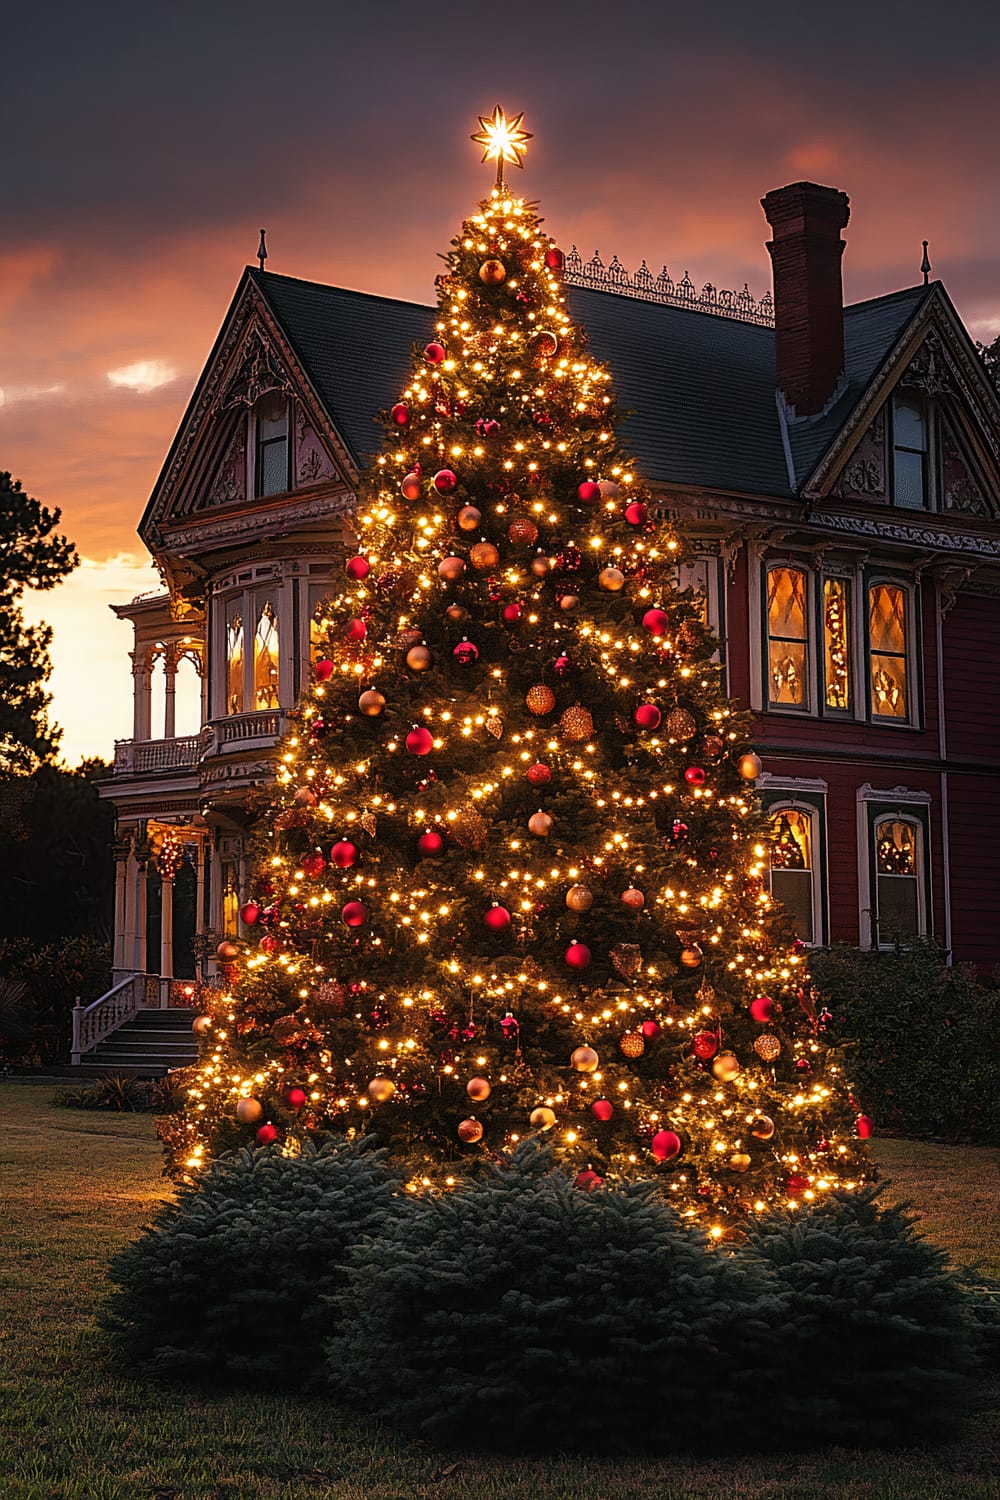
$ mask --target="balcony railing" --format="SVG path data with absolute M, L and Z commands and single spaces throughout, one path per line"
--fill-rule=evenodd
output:
M 202 748 L 201 735 L 192 735 L 168 739 L 144 741 L 127 740 L 116 742 L 113 775 L 118 776 L 134 776 L 172 770 L 191 769 L 197 766 Z
M 213 720 L 211 726 L 217 737 L 221 747 L 250 740 L 275 739 L 279 736 L 281 714 L 279 709 L 266 711 L 232 715 L 225 718 Z

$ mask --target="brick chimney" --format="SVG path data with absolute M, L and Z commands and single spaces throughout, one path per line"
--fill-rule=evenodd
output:
M 841 259 L 846 243 L 839 237 L 849 218 L 849 202 L 846 192 L 802 181 L 771 191 L 760 201 L 774 238 L 766 244 L 772 259 L 777 378 L 780 389 L 798 417 L 820 413 L 832 394 L 844 369 L 844 340 Z

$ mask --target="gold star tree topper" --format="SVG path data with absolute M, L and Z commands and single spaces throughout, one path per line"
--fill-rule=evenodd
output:
M 484 147 L 482 162 L 495 159 L 497 164 L 496 186 L 501 189 L 504 185 L 504 163 L 510 163 L 523 168 L 523 150 L 533 135 L 521 128 L 523 112 L 509 120 L 500 106 L 496 105 L 491 117 L 478 116 L 481 130 L 471 136 L 473 142 Z

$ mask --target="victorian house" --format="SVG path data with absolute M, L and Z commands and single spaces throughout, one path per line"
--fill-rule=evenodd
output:
M 849 200 L 838 190 L 799 183 L 766 195 L 774 299 L 695 289 L 691 282 L 567 256 L 569 308 L 611 369 L 622 405 L 634 413 L 623 432 L 662 504 L 696 544 L 689 572 L 719 639 L 730 693 L 755 711 L 764 772 L 758 785 L 773 819 L 772 883 L 807 942 L 884 945 L 930 933 L 956 958 L 988 966 L 999 957 L 988 868 L 1000 840 L 1000 698 L 994 686 L 1000 650 L 1000 405 L 944 285 L 927 280 L 845 308 L 840 275 Z M 314 626 L 350 533 L 354 485 L 379 436 L 373 414 L 391 405 L 407 376 L 411 351 L 432 335 L 434 308 L 246 268 L 138 529 L 164 578 L 164 592 L 115 608 L 133 626 L 134 734 L 115 748 L 114 775 L 102 788 L 118 812 L 115 992 L 80 1019 L 79 1054 L 139 1007 L 181 999 L 212 973 L 219 940 L 236 935 L 256 786 L 270 781 L 285 717 L 309 674 Z M 201 677 L 201 729 L 176 736 L 173 687 L 179 670 Z M 159 674 L 162 720 L 151 722 L 152 687 Z

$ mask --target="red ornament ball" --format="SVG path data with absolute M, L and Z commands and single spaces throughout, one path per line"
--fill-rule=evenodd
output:
M 440 494 L 447 494 L 453 492 L 457 485 L 457 477 L 454 472 L 449 469 L 442 469 L 435 474 L 433 478 L 434 487 Z
M 591 963 L 591 951 L 585 944 L 576 942 L 568 947 L 565 953 L 565 960 L 569 967 L 578 970 L 585 970 Z
M 593 481 L 587 480 L 580 483 L 577 488 L 577 497 L 583 504 L 595 504 L 601 500 L 600 485 Z
M 874 1128 L 874 1123 L 871 1117 L 864 1114 L 860 1114 L 857 1118 L 856 1125 L 858 1136 L 862 1139 L 867 1139 L 872 1136 Z
M 753 1019 L 762 1025 L 771 1021 L 774 1013 L 774 1000 L 765 994 L 757 997 L 750 1003 L 750 1014 Z
M 648 517 L 648 510 L 646 505 L 639 501 L 633 501 L 625 509 L 625 518 L 628 524 L 637 527 L 644 525 Z
M 595 1173 L 592 1169 L 588 1168 L 579 1173 L 575 1179 L 575 1186 L 584 1191 L 592 1191 L 601 1186 L 604 1180 L 600 1175 Z
M 786 1180 L 786 1188 L 789 1195 L 794 1197 L 799 1195 L 806 1191 L 809 1186 L 809 1178 L 803 1174 L 791 1174 Z
M 368 913 L 366 908 L 361 902 L 352 901 L 345 904 L 342 909 L 341 916 L 344 923 L 350 927 L 360 927 L 366 922 Z
M 494 932 L 504 932 L 510 928 L 512 920 L 510 912 L 502 906 L 497 905 L 488 909 L 483 918 L 484 924 L 488 929 Z
M 427 728 L 422 726 L 414 726 L 407 735 L 405 742 L 406 748 L 412 755 L 423 756 L 429 754 L 433 748 L 433 736 Z
M 260 940 L 260 947 L 263 952 L 270 954 L 274 954 L 280 950 L 280 941 L 275 935 L 267 934 Z
M 348 560 L 346 564 L 346 572 L 353 581 L 360 581 L 366 578 L 371 571 L 369 562 L 364 556 L 358 555 Z
M 348 638 L 353 641 L 359 642 L 365 639 L 367 635 L 367 627 L 365 621 L 360 618 L 354 618 L 350 623 L 347 630 Z
M 534 763 L 528 770 L 526 774 L 530 783 L 535 786 L 547 785 L 551 780 L 551 771 L 549 767 L 543 763 Z
M 417 848 L 419 855 L 423 858 L 432 858 L 440 855 L 444 852 L 445 842 L 441 834 L 434 830 L 428 830 L 420 836 L 417 842 Z
M 412 471 L 403 478 L 400 484 L 400 490 L 403 497 L 409 501 L 416 501 L 420 495 L 420 477 L 418 473 Z
M 706 780 L 706 773 L 701 767 L 691 766 L 685 769 L 685 779 L 690 786 L 695 787 L 700 787 L 704 785 Z
M 505 605 L 501 613 L 502 620 L 505 624 L 512 625 L 516 624 L 520 619 L 522 615 L 522 608 L 519 602 L 512 602 Z
M 610 1120 L 614 1112 L 613 1105 L 609 1099 L 601 1099 L 595 1100 L 591 1107 L 592 1112 L 598 1121 L 605 1122 Z
M 658 1022 L 651 1019 L 647 1019 L 641 1023 L 640 1030 L 644 1038 L 648 1040 L 653 1040 L 659 1035 L 661 1028 Z
M 259 1145 L 263 1146 L 273 1143 L 278 1137 L 279 1133 L 276 1127 L 270 1123 L 266 1123 L 257 1130 L 255 1137 Z
M 331 863 L 341 869 L 347 869 L 354 865 L 358 857 L 358 848 L 353 842 L 346 840 L 340 840 L 333 845 L 330 852 Z
M 431 342 L 426 346 L 424 351 L 425 357 L 431 365 L 435 365 L 439 364 L 446 358 L 446 352 L 443 346 L 437 342 Z
M 647 631 L 655 636 L 662 636 L 667 630 L 669 622 L 667 614 L 661 609 L 655 607 L 645 612 L 642 618 L 642 625 Z
M 637 725 L 644 730 L 654 730 L 660 726 L 662 715 L 656 704 L 646 703 L 639 706 L 635 711 L 634 718 Z
M 297 1086 L 293 1086 L 288 1088 L 285 1092 L 285 1099 L 288 1106 L 293 1109 L 300 1109 L 306 1102 L 307 1096 L 305 1090 Z
M 314 667 L 314 673 L 317 681 L 323 683 L 329 680 L 332 676 L 335 670 L 335 664 L 332 660 L 326 659 L 322 659 L 315 662 Z
M 260 916 L 260 909 L 256 902 L 247 902 L 240 907 L 239 914 L 240 921 L 249 926 L 255 925 L 258 921 Z
M 716 1033 L 709 1031 L 702 1031 L 695 1034 L 692 1039 L 692 1049 L 696 1057 L 704 1061 L 709 1060 L 715 1056 L 719 1049 L 719 1040 Z
M 404 426 L 408 424 L 409 420 L 409 411 L 407 406 L 403 403 L 395 403 L 390 411 L 390 417 L 397 426 Z
M 318 851 L 312 851 L 303 856 L 301 863 L 302 870 L 307 876 L 314 878 L 320 875 L 326 867 L 326 861 L 323 855 Z
M 565 260 L 563 252 L 556 245 L 551 245 L 545 253 L 544 259 L 544 263 L 547 269 L 555 271 L 563 271 Z
M 464 639 L 454 647 L 453 655 L 458 665 L 465 667 L 474 664 L 480 655 L 477 645 L 467 639 Z
M 681 1139 L 674 1131 L 662 1130 L 655 1133 L 651 1142 L 651 1149 L 654 1156 L 660 1161 L 670 1161 L 680 1153 L 682 1145 Z

